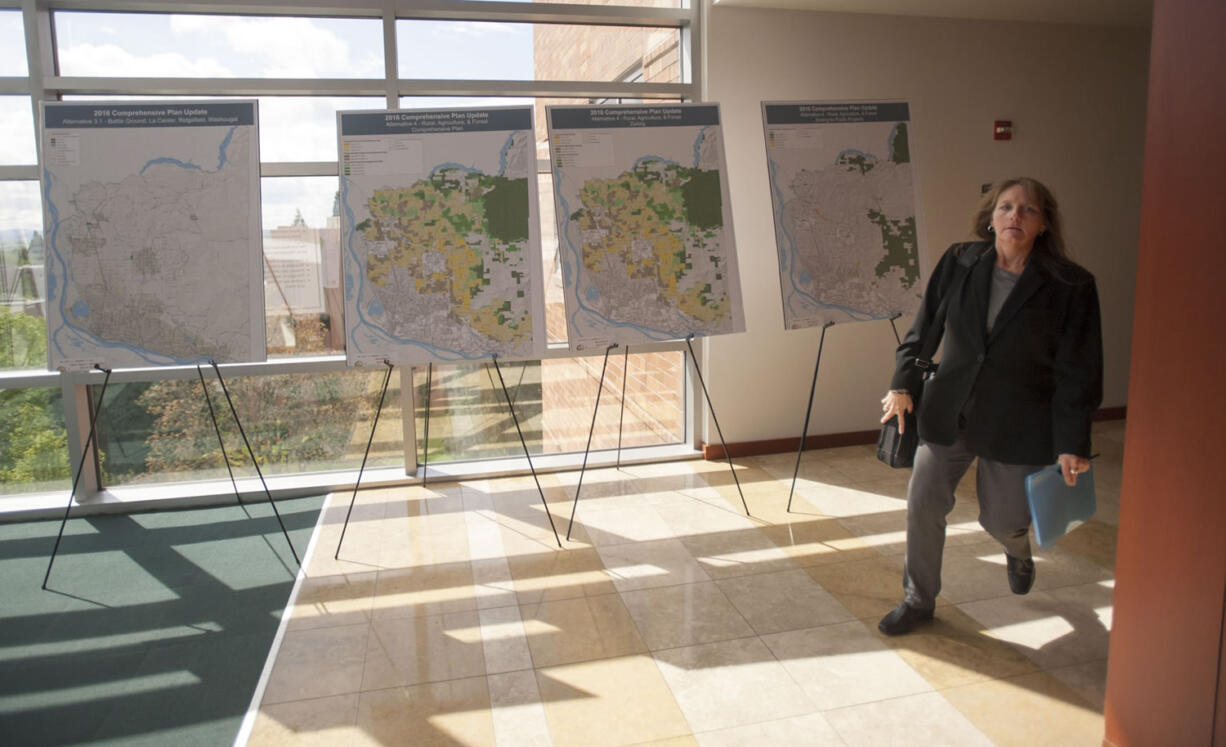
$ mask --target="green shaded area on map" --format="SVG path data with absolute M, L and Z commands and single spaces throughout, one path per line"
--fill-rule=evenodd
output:
M 836 159 L 835 165 L 845 167 L 848 171 L 857 170 L 862 174 L 866 174 L 876 166 L 876 159 L 861 153 L 853 151 L 840 154 Z
M 891 156 L 891 160 L 895 163 L 910 163 L 911 159 L 909 148 L 909 144 L 907 124 L 903 122 L 897 125 L 891 134 L 889 142 Z
M 491 278 L 487 262 L 523 261 L 529 226 L 529 197 L 527 178 L 514 179 L 445 168 L 407 187 L 376 190 L 367 203 L 371 218 L 357 225 L 368 245 L 386 247 L 386 252 L 367 252 L 366 273 L 376 295 L 394 292 L 393 279 L 408 275 L 415 293 L 447 295 L 451 306 L 450 316 L 464 321 L 481 334 L 502 344 L 531 336 L 530 309 L 525 302 L 517 313 L 502 293 L 487 293 Z M 517 286 L 526 284 L 525 273 L 513 272 L 506 274 Z
M 583 265 L 607 285 L 601 288 L 601 297 L 616 309 L 617 284 L 610 271 L 622 267 L 629 281 L 649 281 L 659 301 L 703 323 L 731 319 L 732 309 L 725 283 L 715 271 L 723 261 L 719 244 L 723 220 L 719 171 L 690 168 L 648 159 L 636 165 L 632 171 L 610 178 L 586 181 L 579 196 L 584 207 L 570 215 L 582 234 Z
M 891 220 L 879 211 L 869 209 L 867 213 L 870 222 L 879 227 L 881 233 L 882 245 L 886 252 L 880 263 L 875 268 L 875 272 L 878 277 L 883 277 L 892 268 L 899 268 L 903 274 L 903 285 L 907 288 L 913 287 L 919 278 L 919 269 L 914 258 L 916 251 L 916 226 L 914 216 L 908 216 L 901 220 Z

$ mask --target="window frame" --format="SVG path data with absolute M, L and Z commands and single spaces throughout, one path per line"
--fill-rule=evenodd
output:
M 0 94 L 28 95 L 36 123 L 42 101 L 59 101 L 65 96 L 383 96 L 388 110 L 399 110 L 401 97 L 516 97 L 702 101 L 701 52 L 703 2 L 675 8 L 470 0 L 331 0 L 325 5 L 303 5 L 293 0 L 232 0 L 183 4 L 169 0 L 0 0 L 0 9 L 21 11 L 25 30 L 28 76 L 0 77 Z M 59 76 L 57 70 L 53 15 L 58 11 L 381 19 L 385 77 L 364 79 L 257 78 L 191 78 Z M 403 79 L 398 72 L 396 22 L 403 20 L 483 21 L 601 26 L 676 28 L 681 38 L 682 82 L 469 80 Z M 87 444 L 97 391 L 104 379 L 103 372 L 0 371 L 0 388 L 61 387 L 71 469 L 85 462 L 76 490 L 76 501 L 91 506 L 133 508 L 162 500 L 230 500 L 234 494 L 228 481 L 158 483 L 139 487 L 105 487 L 92 444 Z M 699 457 L 700 408 L 686 340 L 636 345 L 631 352 L 683 352 L 684 435 L 680 444 L 624 449 L 617 461 L 627 463 Z M 334 372 L 348 369 L 344 354 L 300 357 L 220 366 L 226 377 Z M 312 472 L 265 478 L 271 494 L 281 497 L 355 488 L 358 470 L 334 472 Z M 430 465 L 431 480 L 527 473 L 529 462 L 522 457 Z M 418 483 L 416 418 L 405 417 L 404 466 L 362 472 L 363 486 Z M 262 177 L 338 177 L 337 161 L 263 161 L 259 166 Z M 118 383 L 197 378 L 195 366 L 116 369 L 109 380 Z M 26 510 L 47 511 L 64 503 L 60 493 L 6 495 L 0 502 L 0 513 Z M 534 456 L 531 464 L 538 472 L 579 468 L 582 451 Z M 0 181 L 39 181 L 40 165 L 0 165 Z M 576 357 L 564 344 L 552 343 L 540 360 Z M 414 386 L 401 386 L 401 411 L 415 413 Z M 262 491 L 260 482 L 240 479 L 240 490 Z M 614 460 L 593 454 L 586 464 L 595 467 Z M 548 159 L 538 159 L 537 174 L 550 172 Z M 704 355 L 701 338 L 694 340 L 698 357 Z

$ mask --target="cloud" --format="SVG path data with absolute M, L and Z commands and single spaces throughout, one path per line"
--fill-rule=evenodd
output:
M 243 73 L 254 77 L 383 77 L 382 54 L 371 54 L 366 48 L 356 58 L 351 50 L 351 42 L 340 35 L 337 31 L 348 31 L 355 37 L 362 37 L 367 29 L 375 48 L 381 48 L 381 35 L 378 23 L 374 21 L 338 19 L 324 21 L 301 18 L 236 18 L 184 15 L 171 17 L 171 32 L 180 37 L 202 36 L 211 40 L 223 38 L 227 47 L 254 69 Z
M 179 53 L 166 52 L 149 55 L 135 55 L 114 44 L 80 43 L 63 49 L 60 53 L 61 67 L 67 75 L 92 75 L 105 71 L 108 76 L 117 77 L 193 77 L 222 78 L 235 77 L 234 72 L 227 66 L 209 57 L 193 59 Z

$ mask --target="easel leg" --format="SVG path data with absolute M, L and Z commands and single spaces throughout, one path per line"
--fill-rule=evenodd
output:
M 562 547 L 559 537 L 536 472 L 533 465 L 532 460 L 508 391 L 495 355 L 492 359 L 502 389 L 523 449 L 543 504 L 551 528 L 555 536 L 555 540 L 560 548 Z
M 628 355 L 629 345 L 624 347 L 623 366 L 623 379 L 621 391 L 619 420 L 617 453 L 615 469 L 620 470 L 620 457 L 625 407 L 625 394 L 628 371 Z
M 686 342 L 693 365 L 714 423 L 715 423 L 720 440 L 739 494 L 741 498 L 747 516 L 751 516 L 745 499 L 729 452 L 711 402 L 708 390 L 702 377 L 696 356 L 693 350 L 691 341 L 694 334 L 686 336 Z
M 362 476 L 374 438 L 379 418 L 394 366 L 386 358 L 384 362 L 387 367 L 376 412 L 373 419 L 371 431 L 361 464 L 351 499 L 334 556 L 334 559 L 339 559 L 339 554 L 354 505 Z
M 246 448 L 263 486 L 270 505 L 287 541 L 295 561 L 301 566 L 301 561 L 297 555 L 287 530 L 273 500 L 254 453 L 225 384 L 218 365 L 215 361 L 210 361 L 221 386 L 235 422 L 238 427 Z
M 823 325 L 819 344 L 819 348 L 811 385 L 796 461 L 786 511 L 790 511 L 801 458 L 805 445 L 808 430 L 818 374 L 826 330 L 834 324 L 831 320 Z
M 198 374 L 210 415 L 219 443 L 223 456 L 232 484 L 238 505 L 242 506 L 249 519 L 251 515 L 246 510 L 239 492 L 228 455 L 208 389 L 202 373 L 202 368 L 198 363 L 197 368 Z
M 895 312 L 889 319 L 897 344 L 901 344 L 901 339 L 898 333 L 897 326 L 896 328 L 895 320 L 901 316 L 901 312 Z
M 567 538 L 569 542 L 585 471 L 596 421 L 610 351 L 617 346 L 616 342 L 606 348 L 593 414 L 583 460 L 572 507 L 572 511 L 568 525 Z
M 80 462 L 70 491 L 70 495 L 42 584 L 42 589 L 46 590 L 52 567 L 60 545 L 66 524 L 84 466 L 85 461 L 89 453 L 91 443 L 95 440 L 97 420 L 101 410 L 104 397 L 111 373 L 111 369 L 105 369 L 95 363 L 94 369 L 105 371 L 104 380 L 97 404 L 94 408 L 94 412 Z
M 426 394 L 425 402 L 423 454 L 422 477 L 422 486 L 425 487 L 428 475 L 429 434 L 430 416 L 430 402 L 432 386 L 432 362 L 428 362 L 427 371 Z

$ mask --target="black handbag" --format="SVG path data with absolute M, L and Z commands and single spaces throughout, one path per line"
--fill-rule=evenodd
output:
M 939 342 L 945 322 L 948 299 L 948 293 L 939 305 L 936 316 L 926 332 L 921 348 L 913 365 L 923 371 L 918 391 L 910 392 L 913 405 L 912 411 L 904 414 L 905 432 L 899 433 L 897 417 L 892 417 L 883 424 L 877 446 L 877 459 L 894 468 L 909 468 L 913 466 L 915 454 L 918 446 L 918 423 L 917 419 L 924 382 L 936 372 L 937 366 L 931 359 Z

